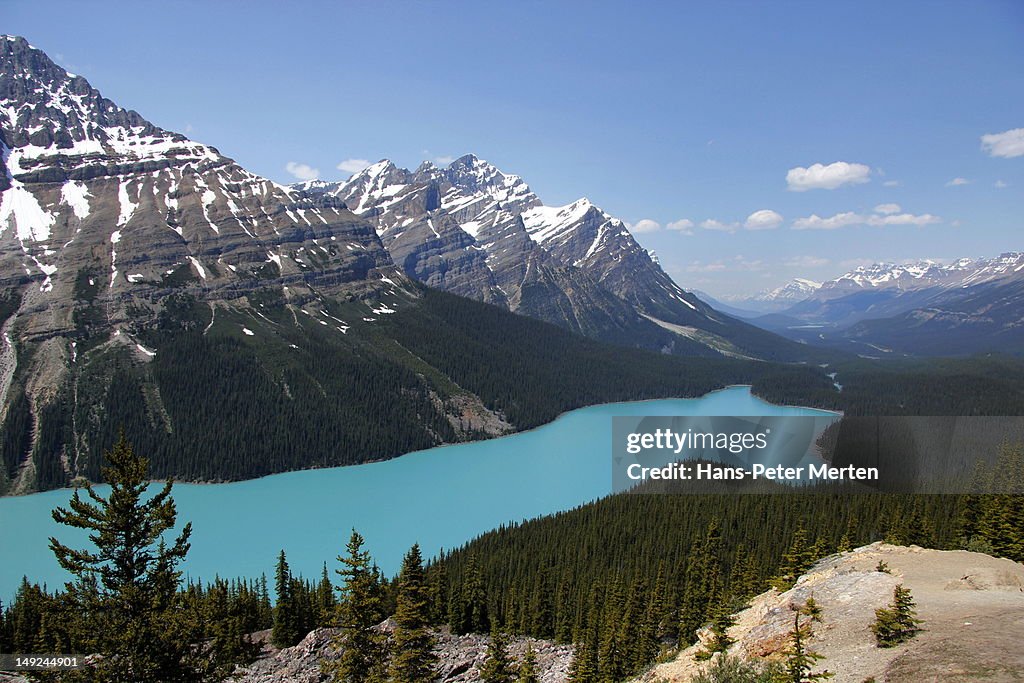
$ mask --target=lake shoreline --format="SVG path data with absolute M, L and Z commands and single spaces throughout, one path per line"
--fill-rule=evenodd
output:
M 718 393 L 736 388 L 747 388 L 751 396 L 767 404 L 775 407 L 817 411 L 823 414 L 843 416 L 843 412 L 814 407 L 789 404 L 777 404 L 755 394 L 751 384 L 728 384 L 703 394 L 689 397 L 677 396 L 589 404 L 564 411 L 549 421 L 532 427 L 477 439 L 438 444 L 429 448 L 412 451 L 384 458 L 379 458 L 346 465 L 314 466 L 281 471 L 243 479 L 203 480 L 193 480 L 172 478 L 173 484 L 184 484 L 198 486 L 219 486 L 249 482 L 300 472 L 326 471 L 353 468 L 392 461 L 419 453 L 484 442 L 516 435 L 527 434 L 554 424 L 566 416 L 582 410 L 591 409 L 600 406 L 631 405 L 671 400 L 687 401 L 704 399 Z M 0 500 L 20 498 L 57 491 L 73 492 L 84 487 L 84 483 L 46 490 L 14 493 L 6 493 L 0 496 Z M 168 479 L 151 479 L 149 483 L 164 484 Z M 102 486 L 103 482 L 87 482 L 94 486 Z

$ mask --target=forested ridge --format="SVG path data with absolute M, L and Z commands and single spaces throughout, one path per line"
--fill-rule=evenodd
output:
M 573 682 L 621 681 L 656 658 L 693 642 L 698 627 L 722 623 L 748 599 L 772 586 L 784 591 L 819 558 L 878 540 L 943 549 L 963 548 L 1024 561 L 1024 446 L 1005 446 L 992 466 L 977 469 L 971 494 L 945 495 L 851 493 L 837 484 L 818 484 L 801 493 L 619 494 L 568 511 L 496 529 L 422 567 L 418 548 L 413 547 L 396 581 L 381 576 L 357 532 L 316 580 L 292 576 L 283 550 L 273 571 L 272 590 L 264 577 L 182 585 L 158 617 L 180 628 L 175 637 L 205 644 L 203 666 L 213 680 L 257 654 L 249 633 L 269 627 L 279 648 L 295 644 L 314 627 L 341 627 L 341 639 L 365 639 L 367 657 L 343 665 L 383 670 L 397 662 L 430 668 L 428 626 L 446 626 L 456 633 L 510 632 L 575 644 Z M 81 595 L 96 595 L 96 582 L 80 581 L 68 590 L 53 592 L 25 580 L 12 605 L 0 610 L 0 651 L 104 651 Z M 409 632 L 392 642 L 370 628 L 386 616 L 399 615 Z
M 134 345 L 83 338 L 69 382 L 55 388 L 54 399 L 40 408 L 38 421 L 16 373 L 0 435 L 0 491 L 6 488 L 31 455 L 36 490 L 67 486 L 76 475 L 98 481 L 101 451 L 123 426 L 134 443 L 151 455 L 153 476 L 204 481 L 236 480 L 302 468 L 345 465 L 388 458 L 434 445 L 488 436 L 480 431 L 456 429 L 449 417 L 459 411 L 446 403 L 457 396 L 470 396 L 520 430 L 538 426 L 571 409 L 602 402 L 701 395 L 729 384 L 752 384 L 754 393 L 772 402 L 842 410 L 850 414 L 1023 414 L 1024 361 L 1007 357 L 888 363 L 849 358 L 825 367 L 715 358 L 687 358 L 604 344 L 486 304 L 423 288 L 417 301 L 370 323 L 361 320 L 360 303 L 323 299 L 324 314 L 351 322 L 346 334 L 308 315 L 295 315 L 279 291 L 269 290 L 250 296 L 252 311 L 220 306 L 215 312 L 188 295 L 170 295 L 156 323 L 128 329 L 156 355 L 141 361 Z M 826 372 L 837 372 L 844 389 L 838 392 Z M 32 366 L 31 354 L 19 360 L 19 374 Z

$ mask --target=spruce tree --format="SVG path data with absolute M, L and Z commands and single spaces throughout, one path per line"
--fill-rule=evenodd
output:
M 284 550 L 281 549 L 275 571 L 275 586 L 277 601 L 273 611 L 273 625 L 271 635 L 271 643 L 279 649 L 293 646 L 299 642 L 304 634 L 300 632 L 298 608 L 296 592 L 293 580 Z
M 600 670 L 599 659 L 600 629 L 603 597 L 604 593 L 603 588 L 599 583 L 591 587 L 585 621 L 580 627 L 578 640 L 574 648 L 573 658 L 568 674 L 568 680 L 574 683 L 596 683 L 599 679 Z
M 149 459 L 135 453 L 122 432 L 112 451 L 105 454 L 108 465 L 102 468 L 102 477 L 110 486 L 109 496 L 100 496 L 88 482 L 83 488 L 89 500 L 82 499 L 80 488 L 75 490 L 68 508 L 58 507 L 51 513 L 55 522 L 88 531 L 96 550 L 75 550 L 50 537 L 50 547 L 62 568 L 75 576 L 78 587 L 68 583 L 68 593 L 81 599 L 78 607 L 87 620 L 98 649 L 104 656 L 96 665 L 96 674 L 105 680 L 162 683 L 202 680 L 201 667 L 191 647 L 191 630 L 196 627 L 180 620 L 175 610 L 180 579 L 178 568 L 190 548 L 191 523 L 187 523 L 168 547 L 161 538 L 176 526 L 177 512 L 171 493 L 174 481 L 168 480 L 159 492 L 147 498 Z
M 807 570 L 816 558 L 815 553 L 819 551 L 817 547 L 809 546 L 808 533 L 802 519 L 794 533 L 790 547 L 783 556 L 781 565 L 778 574 L 771 581 L 771 586 L 782 592 L 792 587 L 801 574 Z
M 908 640 L 916 635 L 920 630 L 919 625 L 923 622 L 916 618 L 915 604 L 910 591 L 899 584 L 894 588 L 892 601 L 887 608 L 880 608 L 875 610 L 876 620 L 871 627 L 878 647 L 885 648 L 893 647 Z
M 395 626 L 393 634 L 393 656 L 390 669 L 392 683 L 419 683 L 432 680 L 435 676 L 436 656 L 433 652 L 433 638 L 429 629 L 430 615 L 430 597 L 427 589 L 419 546 L 415 543 L 404 558 L 398 581 L 397 606 L 394 616 Z
M 710 605 L 720 589 L 720 581 L 719 577 L 721 549 L 721 535 L 718 519 L 712 519 L 709 523 L 699 549 L 689 560 L 686 570 L 686 582 L 680 607 L 680 621 L 679 636 L 681 645 L 692 643 L 696 637 L 696 631 L 706 620 Z
M 369 553 L 363 549 L 364 538 L 353 529 L 346 547 L 348 555 L 337 557 L 344 567 L 336 572 L 341 576 L 340 599 L 337 612 L 337 625 L 342 630 L 332 645 L 340 654 L 336 660 L 322 663 L 322 667 L 336 683 L 370 683 L 384 678 L 386 658 L 386 641 L 383 635 L 375 628 L 383 618 L 381 606 L 382 599 L 378 573 L 372 563 Z
M 534 583 L 530 608 L 530 624 L 529 633 L 537 638 L 548 639 L 554 637 L 554 614 L 552 602 L 550 581 L 548 569 L 544 568 L 538 573 Z
M 809 683 L 834 677 L 833 673 L 827 671 L 814 673 L 813 670 L 817 663 L 823 656 L 807 647 L 807 642 L 812 635 L 811 622 L 820 620 L 820 616 L 810 616 L 806 605 L 800 607 L 793 605 L 794 621 L 793 629 L 789 632 L 790 646 L 784 651 L 785 659 L 785 675 L 781 680 L 787 683 Z M 811 610 L 819 614 L 814 606 Z M 802 621 L 803 615 L 808 618 Z
M 490 621 L 486 594 L 481 573 L 475 556 L 470 555 L 462 583 L 458 591 L 452 591 L 452 612 L 449 619 L 452 630 L 457 634 L 474 633 L 483 633 L 489 630 Z
M 316 590 L 316 627 L 326 627 L 331 625 L 334 620 L 337 603 L 335 599 L 333 586 L 330 580 L 326 563 L 324 563 L 322 570 L 321 578 Z
M 259 606 L 258 611 L 259 621 L 261 629 L 272 627 L 273 619 L 273 610 L 269 594 L 267 579 L 265 574 L 261 574 L 258 586 L 258 602 Z
M 532 643 L 528 643 L 523 660 L 519 668 L 519 673 L 517 683 L 539 683 L 539 675 L 536 654 L 532 646 Z
M 480 676 L 482 683 L 515 683 L 516 674 L 508 652 L 508 635 L 496 626 L 492 629 L 484 663 L 480 670 Z
M 621 628 L 624 624 L 629 629 L 631 625 L 625 624 L 625 601 L 621 582 L 617 575 L 606 593 L 602 620 L 600 626 L 599 666 L 602 676 L 611 680 L 619 680 L 624 677 L 628 669 L 628 646 Z
M 729 605 L 729 601 L 723 596 L 718 601 L 711 614 L 710 632 L 711 636 L 705 647 L 696 653 L 695 657 L 699 660 L 710 659 L 714 653 L 726 652 L 729 646 L 735 642 L 728 634 L 728 630 L 736 622 Z
M 438 625 L 445 623 L 448 615 L 449 587 L 448 576 L 446 565 L 442 562 L 431 566 L 429 573 L 428 590 L 430 602 L 430 616 L 431 624 Z

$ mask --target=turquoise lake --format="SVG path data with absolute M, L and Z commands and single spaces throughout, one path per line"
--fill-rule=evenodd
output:
M 443 548 L 454 548 L 502 524 L 569 509 L 610 494 L 612 417 L 634 415 L 670 416 L 705 415 L 740 416 L 823 415 L 826 411 L 769 404 L 751 395 L 748 387 L 736 385 L 698 398 L 604 404 L 575 410 L 538 429 L 486 441 L 433 448 L 383 462 L 355 466 L 286 473 L 248 481 L 220 484 L 175 484 L 173 494 L 178 506 L 179 529 L 186 520 L 193 523 L 192 547 L 183 569 L 189 578 L 272 576 L 278 553 L 284 549 L 294 573 L 317 578 L 325 560 L 332 575 L 353 526 L 367 539 L 367 546 L 386 575 L 394 575 L 407 548 L 418 541 L 427 557 Z M 7 604 L 24 575 L 53 589 L 68 579 L 47 547 L 50 535 L 78 547 L 85 547 L 85 534 L 53 523 L 49 511 L 68 502 L 72 491 L 65 489 L 26 496 L 0 498 L 0 598 Z M 96 487 L 105 496 L 107 487 Z

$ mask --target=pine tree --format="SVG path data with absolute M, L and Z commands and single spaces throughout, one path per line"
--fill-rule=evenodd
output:
M 438 625 L 447 622 L 449 594 L 449 587 L 447 569 L 443 561 L 430 567 L 428 589 L 430 604 L 430 616 L 431 624 Z
M 515 683 L 515 671 L 508 653 L 508 636 L 501 630 L 496 627 L 492 629 L 484 663 L 480 670 L 480 678 L 485 683 Z
M 279 649 L 293 646 L 298 643 L 305 634 L 300 632 L 299 615 L 299 609 L 294 582 L 286 558 L 284 550 L 281 550 L 279 556 L 275 572 L 275 586 L 277 601 L 273 611 L 273 626 L 271 636 L 271 642 Z
M 625 639 L 622 627 L 629 631 L 631 624 L 626 624 L 625 603 L 621 582 L 616 575 L 605 595 L 604 608 L 600 628 L 599 667 L 602 677 L 617 681 L 624 677 L 628 669 L 628 644 Z
M 539 675 L 536 654 L 532 646 L 532 643 L 528 643 L 523 660 L 519 668 L 519 673 L 517 683 L 539 683 Z
M 458 591 L 452 591 L 451 612 L 449 620 L 452 631 L 459 634 L 472 633 L 484 633 L 489 629 L 490 619 L 487 604 L 487 598 L 481 574 L 475 557 L 471 555 L 468 560 L 463 581 Z
M 110 486 L 110 494 L 103 498 L 85 483 L 86 501 L 76 488 L 68 509 L 57 507 L 51 516 L 58 523 L 89 531 L 95 550 L 75 550 L 50 537 L 50 546 L 61 567 L 77 578 L 78 590 L 68 583 L 69 594 L 82 599 L 78 607 L 88 621 L 100 652 L 106 656 L 97 664 L 97 674 L 111 681 L 128 680 L 138 683 L 201 680 L 200 666 L 190 646 L 191 626 L 178 618 L 175 608 L 181 573 L 176 569 L 188 552 L 192 524 L 188 523 L 168 547 L 161 538 L 176 525 L 177 511 L 171 494 L 173 482 L 169 479 L 158 493 L 147 499 L 149 459 L 135 453 L 122 432 L 112 451 L 104 454 L 109 465 L 102 468 L 102 477 Z
M 789 632 L 790 646 L 784 651 L 785 659 L 785 675 L 782 680 L 788 683 L 809 683 L 834 677 L 833 673 L 826 671 L 813 674 L 813 669 L 818 661 L 824 659 L 822 655 L 809 649 L 806 642 L 812 636 L 811 622 L 819 619 L 808 615 L 807 606 L 798 607 L 794 605 L 790 607 L 794 613 L 794 628 Z M 801 616 L 808 616 L 807 621 L 801 622 Z
M 597 683 L 600 671 L 599 664 L 599 649 L 600 637 L 599 626 L 601 622 L 601 604 L 603 600 L 603 587 L 598 584 L 591 587 L 588 603 L 588 608 L 584 624 L 579 628 L 580 636 L 574 648 L 573 660 L 568 673 L 568 680 L 574 683 Z
M 728 630 L 736 622 L 729 605 L 729 601 L 723 597 L 718 602 L 711 614 L 710 632 L 711 636 L 703 649 L 697 652 L 695 658 L 699 660 L 710 659 L 714 653 L 726 652 L 729 646 L 735 642 L 728 634 Z
M 258 611 L 260 629 L 271 627 L 273 622 L 273 610 L 269 594 L 267 579 L 265 574 L 261 574 L 258 586 L 258 602 L 259 606 Z
M 708 526 L 699 549 L 695 555 L 691 557 L 686 569 L 686 582 L 680 609 L 680 627 L 679 632 L 680 644 L 691 644 L 696 637 L 696 630 L 706 621 L 710 604 L 720 590 L 719 576 L 721 549 L 721 535 L 718 520 L 713 518 Z
M 549 571 L 545 568 L 538 573 L 534 583 L 530 608 L 530 622 L 529 633 L 537 638 L 548 639 L 552 638 L 554 634 L 554 615 L 552 603 Z
M 316 591 L 316 627 L 325 627 L 330 626 L 333 622 L 337 605 L 334 595 L 333 585 L 330 580 L 326 563 L 324 563 L 322 570 L 321 578 Z
M 322 664 L 322 668 L 329 674 L 336 683 L 368 683 L 383 679 L 386 659 L 386 640 L 375 628 L 383 618 L 381 606 L 382 597 L 379 576 L 368 552 L 363 549 L 364 539 L 354 528 L 346 547 L 348 555 L 337 557 L 344 567 L 336 572 L 341 576 L 343 582 L 340 588 L 341 597 L 337 612 L 337 624 L 342 632 L 332 645 L 340 654 L 336 660 Z
M 916 635 L 920 630 L 919 625 L 923 622 L 916 618 L 915 604 L 912 598 L 910 590 L 899 584 L 894 588 L 893 600 L 887 608 L 875 609 L 876 621 L 872 624 L 871 629 L 875 637 L 877 646 L 883 648 L 893 647 L 908 640 Z
M 771 581 L 771 585 L 782 593 L 792 587 L 799 576 L 808 569 L 816 558 L 814 553 L 818 551 L 809 545 L 808 533 L 802 519 L 794 534 L 793 540 L 788 550 L 783 556 L 781 565 L 778 573 Z
M 432 652 L 433 638 L 428 627 L 430 619 L 430 604 L 419 545 L 415 543 L 404 559 L 398 581 L 397 606 L 394 616 L 393 648 L 394 653 L 390 668 L 392 683 L 419 683 L 432 680 L 435 676 L 436 657 Z

